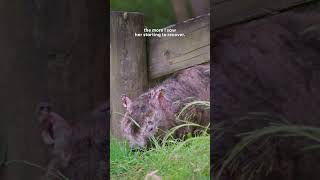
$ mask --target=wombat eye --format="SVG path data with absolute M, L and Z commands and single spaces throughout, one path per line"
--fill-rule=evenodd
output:
M 146 122 L 150 125 L 152 125 L 154 123 L 151 121 Z

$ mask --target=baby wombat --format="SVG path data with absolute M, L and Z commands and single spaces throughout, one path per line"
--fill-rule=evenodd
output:
M 121 127 L 124 137 L 128 139 L 129 143 L 132 148 L 138 146 L 142 147 L 147 145 L 150 137 L 154 135 L 159 135 L 163 132 L 176 126 L 183 123 L 175 117 L 184 106 L 188 102 L 196 100 L 209 101 L 210 97 L 210 64 L 205 64 L 183 70 L 177 73 L 172 77 L 166 80 L 161 84 L 151 89 L 145 93 L 137 97 L 132 100 L 128 97 L 124 95 L 122 97 L 123 105 L 126 109 L 126 112 L 121 122 Z M 192 121 L 201 125 L 208 125 L 210 121 L 209 110 L 202 107 L 196 106 L 187 111 L 192 113 Z M 180 137 L 191 131 L 193 132 L 197 129 L 185 128 L 177 131 L 175 136 Z

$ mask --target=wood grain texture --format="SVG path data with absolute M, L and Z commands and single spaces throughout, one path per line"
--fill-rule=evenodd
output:
M 311 1 L 312 0 L 282 0 L 278 1 L 264 0 L 218 0 L 213 3 L 213 7 L 211 9 L 213 16 L 211 20 L 214 29 L 222 27 L 228 25 L 244 21 L 270 14 L 276 13 L 281 10 L 288 8 Z
M 45 8 L 40 10 L 44 12 L 38 16 L 41 18 L 38 23 L 43 26 L 37 33 L 37 39 L 43 40 L 40 47 L 45 47 L 46 49 L 37 52 L 44 53 L 45 58 L 41 58 L 46 67 L 47 79 L 41 83 L 48 86 L 46 91 L 48 98 L 52 104 L 52 110 L 58 113 L 62 116 L 71 124 L 75 126 L 86 123 L 84 130 L 77 132 L 77 136 L 88 137 L 96 137 L 100 135 L 98 130 L 104 130 L 105 134 L 109 134 L 108 121 L 95 121 L 90 115 L 92 110 L 109 99 L 109 60 L 106 56 L 106 51 L 109 34 L 108 33 L 107 22 L 108 14 L 105 10 L 106 5 L 104 1 L 91 1 L 81 0 L 76 3 L 72 1 L 56 0 L 58 1 L 38 1 L 45 4 L 39 6 Z M 63 174 L 70 179 L 84 180 L 93 179 L 98 180 L 98 175 L 97 170 L 100 165 L 99 163 L 104 160 L 94 146 L 82 145 L 81 147 L 78 142 L 75 146 L 77 154 L 71 159 L 69 167 L 63 170 Z M 107 139 L 102 135 L 97 139 Z M 40 132 L 36 131 L 37 135 L 40 139 Z M 100 128 L 95 128 L 98 123 Z M 43 147 L 44 151 L 49 147 Z M 47 162 L 41 165 L 46 166 Z M 34 108 L 30 112 L 34 113 Z M 40 171 L 41 175 L 44 172 Z M 23 168 L 26 167 L 19 165 Z
M 115 12 L 111 12 L 111 17 L 110 21 L 111 25 L 110 34 L 110 87 L 111 123 L 110 125 L 111 129 L 111 133 L 116 137 L 121 138 L 120 125 L 121 116 L 114 113 L 124 113 L 124 109 L 121 100 L 121 95 L 125 94 L 132 98 L 141 94 L 147 88 L 148 82 L 146 52 L 146 42 L 144 37 L 135 37 L 135 33 L 143 33 L 144 23 L 144 15 L 137 13 Z
M 165 28 L 176 29 L 178 34 L 184 33 L 186 35 L 183 37 L 151 37 L 149 40 L 149 77 L 153 79 L 172 73 L 176 71 L 190 67 L 199 64 L 207 62 L 210 60 L 210 15 L 200 16 L 178 24 L 167 27 Z
M 18 160 L 23 160 L 45 166 L 48 154 L 40 136 L 41 132 L 37 121 L 35 118 L 35 111 L 37 103 L 47 96 L 47 89 L 46 85 L 47 79 L 47 66 L 46 47 L 43 43 L 43 39 L 45 34 L 43 21 L 38 21 L 39 19 L 34 17 L 31 8 L 32 2 L 10 0 L 0 1 L 0 21 L 4 26 L 0 30 L 0 54 L 1 58 L 0 65 L 0 97 L 1 101 L 0 110 L 0 152 L 2 157 L 5 156 L 7 161 Z M 30 179 L 38 180 L 44 174 L 41 170 L 19 163 L 11 163 L 9 166 L 0 166 L 0 180 L 15 180 Z M 8 152 L 3 154 L 5 148 Z M 39 14 L 43 13 L 39 10 Z
M 48 23 L 50 28 L 47 38 L 48 43 L 49 59 L 48 65 L 49 69 L 49 76 L 48 83 L 49 97 L 55 111 L 60 113 L 68 121 L 73 124 L 82 120 L 85 113 L 89 112 L 109 99 L 109 61 L 106 57 L 108 40 L 107 41 L 108 33 L 106 19 L 108 14 L 104 13 L 104 9 L 99 7 L 98 2 L 93 1 L 87 4 L 85 0 L 78 1 L 74 6 L 67 6 L 68 3 L 60 0 L 51 2 L 50 3 L 51 10 L 48 16 L 53 20 Z

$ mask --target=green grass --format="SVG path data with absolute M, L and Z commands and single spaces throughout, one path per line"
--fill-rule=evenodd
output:
M 204 135 L 190 138 L 185 141 L 173 140 L 168 142 L 166 146 L 159 146 L 151 149 L 132 152 L 126 142 L 119 142 L 112 137 L 110 148 L 111 179 L 144 179 L 146 175 L 153 171 L 157 171 L 156 175 L 160 176 L 163 179 L 210 179 L 209 169 L 210 169 L 210 135 Z
M 110 149 L 110 169 L 111 179 L 144 179 L 146 175 L 156 171 L 155 174 L 163 179 L 187 180 L 190 179 L 205 180 L 210 179 L 210 135 L 207 133 L 210 126 L 204 127 L 197 124 L 185 121 L 185 123 L 171 129 L 166 136 L 160 139 L 152 138 L 152 148 L 148 149 L 143 149 L 139 151 L 131 151 L 126 141 L 122 142 L 117 141 L 115 138 L 111 138 Z M 196 136 L 187 138 L 184 140 L 174 139 L 172 135 L 177 129 L 185 127 L 186 126 L 195 126 L 203 129 L 202 133 Z M 182 113 L 188 110 L 188 108 L 195 106 L 201 106 L 205 108 L 210 108 L 210 102 L 200 101 L 195 101 L 188 104 L 182 109 Z
M 171 0 L 151 0 L 153 1 L 145 0 L 111 0 L 110 3 L 110 7 L 112 11 L 119 11 L 136 12 L 140 12 L 144 14 L 145 16 L 145 25 L 149 28 L 162 28 L 172 24 L 175 24 L 175 16 L 173 8 L 171 2 Z
M 283 121 L 280 123 L 271 123 L 267 126 L 244 133 L 238 134 L 237 136 L 241 137 L 241 140 L 228 152 L 223 160 L 218 166 L 221 166 L 217 170 L 215 180 L 219 180 L 222 174 L 227 170 L 228 173 L 241 172 L 241 179 L 251 180 L 268 174 L 273 170 L 273 160 L 269 156 L 275 148 L 274 147 L 274 140 L 283 140 L 285 141 L 290 139 L 290 142 L 302 142 L 299 140 L 306 140 L 307 143 L 300 144 L 293 150 L 299 153 L 306 153 L 310 151 L 320 151 L 320 128 L 316 127 L 297 125 L 292 124 L 287 121 Z M 246 160 L 246 164 L 244 166 L 241 162 L 246 155 L 248 149 L 253 147 L 251 146 L 254 145 L 256 150 L 259 151 L 263 149 L 262 153 L 252 158 Z

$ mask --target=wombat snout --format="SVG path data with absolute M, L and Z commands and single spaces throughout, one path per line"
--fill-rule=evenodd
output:
M 160 84 L 137 97 L 132 99 L 125 95 L 120 96 L 125 110 L 125 114 L 121 121 L 121 128 L 124 136 L 129 142 L 131 144 L 136 146 L 129 146 L 133 149 L 137 146 L 144 147 L 150 145 L 150 137 L 155 136 L 159 136 L 160 134 L 182 123 L 177 120 L 176 116 L 188 101 L 191 97 L 196 100 L 204 100 L 208 101 L 210 96 L 209 88 L 210 86 L 210 77 L 209 64 L 202 65 L 183 70 Z M 208 115 L 202 111 L 195 111 L 193 115 L 195 123 L 199 123 L 203 125 L 207 125 L 210 119 Z

